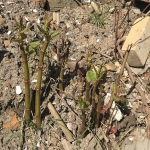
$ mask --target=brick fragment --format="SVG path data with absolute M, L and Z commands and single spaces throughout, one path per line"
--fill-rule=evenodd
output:
M 129 56 L 127 62 L 128 60 L 129 65 L 133 67 L 142 67 L 144 66 L 148 56 L 150 49 L 150 17 L 148 16 L 144 18 L 140 18 L 135 21 L 133 26 L 132 27 L 122 48 L 123 51 L 125 51 L 129 48 L 127 47 L 132 44 L 132 46 L 130 50 Z

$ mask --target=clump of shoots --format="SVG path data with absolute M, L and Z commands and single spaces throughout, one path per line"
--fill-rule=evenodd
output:
M 85 135 L 86 133 L 86 111 L 90 110 L 88 108 L 91 101 L 92 106 L 92 110 L 91 114 L 92 118 L 92 122 L 95 128 L 96 126 L 96 129 L 99 125 L 100 117 L 100 110 L 102 107 L 102 101 L 103 83 L 104 82 L 106 75 L 106 71 L 104 68 L 102 71 L 103 65 L 101 65 L 98 67 L 94 66 L 92 60 L 92 51 L 90 50 L 89 49 L 86 58 L 87 70 L 86 74 L 85 87 L 85 96 L 81 94 L 83 94 L 82 92 L 78 98 L 78 104 L 80 108 L 82 113 L 82 119 L 81 130 L 81 135 L 82 139 Z M 81 71 L 79 70 L 78 69 L 78 74 L 81 79 L 83 79 L 83 75 Z M 90 86 L 92 89 L 92 95 L 90 95 Z M 81 85 L 83 86 L 83 80 L 79 81 L 82 83 Z M 99 86 L 99 91 L 97 94 L 98 88 Z M 92 88 L 91 86 L 92 84 Z M 98 94 L 99 92 L 99 96 Z M 97 104 L 96 102 L 97 100 Z
M 25 91 L 25 121 L 28 125 L 29 124 L 31 119 L 30 120 L 31 112 L 30 87 L 29 69 L 28 62 L 28 55 L 31 56 L 35 51 L 35 47 L 36 49 L 39 45 L 41 49 L 40 52 L 38 67 L 38 73 L 36 89 L 35 108 L 36 126 L 39 128 L 41 128 L 41 114 L 40 110 L 41 98 L 41 92 L 42 72 L 44 61 L 44 55 L 48 46 L 48 45 L 50 42 L 50 40 L 59 34 L 59 31 L 55 31 L 50 33 L 50 19 L 46 16 L 45 15 L 44 22 L 44 27 L 42 27 L 38 26 L 39 29 L 42 34 L 43 34 L 44 38 L 44 43 L 42 44 L 39 42 L 41 41 L 35 41 L 31 42 L 28 44 L 25 43 L 25 39 L 27 38 L 27 35 L 24 33 L 30 29 L 31 28 L 26 28 L 23 24 L 23 17 L 20 17 L 20 20 L 17 22 L 16 20 L 16 25 L 19 31 L 18 30 L 18 35 L 11 41 L 17 42 L 19 43 L 19 47 L 22 55 L 22 62 L 24 69 L 24 73 Z M 40 46 L 41 44 L 42 46 Z
M 101 115 L 98 115 L 99 111 L 102 106 L 100 105 L 102 104 L 101 101 L 101 95 L 103 91 L 103 87 L 102 89 L 103 86 L 101 85 L 103 80 L 104 80 L 104 78 L 106 75 L 106 71 L 102 71 L 102 65 L 99 66 L 99 68 L 96 68 L 93 64 L 93 69 L 88 71 L 87 70 L 86 77 L 87 81 L 92 83 L 93 84 L 92 91 L 92 113 L 91 111 L 92 120 L 93 124 L 96 124 L 93 126 L 98 127 L 99 121 L 99 116 Z M 95 96 L 96 98 L 98 86 L 100 83 L 100 87 L 99 92 L 100 92 L 98 98 L 98 102 L 96 106 L 96 101 L 94 100 L 96 100 Z

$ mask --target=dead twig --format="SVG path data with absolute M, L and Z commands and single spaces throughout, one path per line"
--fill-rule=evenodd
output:
M 58 124 L 62 130 L 66 137 L 69 142 L 71 142 L 75 140 L 73 139 L 72 134 L 62 120 L 59 115 L 56 111 L 51 102 L 49 102 L 47 108 L 48 106 L 48 108 L 52 115 L 57 121 Z
M 121 142 L 126 136 L 128 133 L 132 131 L 135 127 L 134 125 L 133 127 L 132 127 L 128 130 L 121 136 L 117 142 Z

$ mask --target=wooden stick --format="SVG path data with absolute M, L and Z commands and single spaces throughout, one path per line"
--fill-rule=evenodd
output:
M 52 115 L 57 121 L 58 125 L 59 125 L 65 135 L 67 140 L 70 142 L 74 141 L 74 140 L 71 134 L 72 134 L 62 120 L 59 115 L 56 111 L 52 104 L 52 103 L 49 102 L 48 104 L 48 108 Z

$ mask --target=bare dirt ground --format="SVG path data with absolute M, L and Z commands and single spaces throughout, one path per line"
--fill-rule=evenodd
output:
M 14 18 L 18 20 L 19 16 L 23 16 L 24 23 L 27 27 L 32 24 L 32 29 L 28 32 L 27 41 L 31 41 L 35 38 L 39 40 L 40 34 L 36 24 L 42 25 L 43 17 L 45 13 L 52 19 L 53 13 L 43 8 L 31 5 L 28 1 L 11 1 L 0 2 L 0 127 L 0 146 L 2 150 L 15 150 L 19 149 L 28 150 L 36 149 L 43 150 L 120 150 L 129 150 L 150 149 L 150 143 L 147 137 L 147 129 L 150 125 L 147 119 L 148 114 L 145 110 L 142 99 L 143 97 L 135 87 L 136 83 L 132 83 L 132 79 L 125 67 L 121 78 L 119 94 L 125 98 L 128 103 L 121 105 L 116 102 L 115 107 L 107 112 L 101 112 L 103 118 L 98 128 L 93 128 L 91 116 L 91 105 L 86 113 L 86 134 L 84 138 L 81 138 L 80 127 L 81 127 L 82 113 L 78 103 L 78 97 L 81 92 L 79 70 L 82 74 L 82 77 L 85 78 L 86 68 L 85 58 L 90 49 L 92 52 L 92 65 L 97 66 L 103 64 L 107 70 L 107 75 L 102 96 L 103 103 L 111 98 L 112 84 L 116 82 L 123 60 L 120 56 L 115 46 L 116 41 L 127 35 L 131 28 L 132 23 L 139 15 L 146 16 L 149 8 L 142 12 L 148 3 L 135 2 L 131 8 L 131 1 L 116 2 L 115 6 L 113 1 L 94 1 L 98 4 L 101 16 L 99 20 L 91 17 L 94 9 L 89 2 L 75 8 L 71 8 L 67 7 L 60 10 L 60 21 L 59 28 L 64 34 L 63 27 L 67 27 L 65 34 L 65 40 L 69 53 L 68 61 L 65 67 L 64 76 L 64 91 L 62 95 L 59 94 L 58 85 L 60 69 L 57 63 L 53 58 L 53 53 L 56 52 L 58 38 L 61 42 L 61 37 L 57 37 L 52 40 L 48 48 L 45 56 L 42 81 L 42 90 L 41 94 L 42 100 L 41 105 L 42 129 L 38 131 L 34 123 L 34 102 L 38 63 L 38 50 L 30 57 L 28 62 L 30 72 L 32 100 L 32 112 L 33 122 L 28 126 L 24 125 L 23 117 L 24 113 L 24 84 L 22 63 L 21 59 L 21 55 L 18 44 L 10 41 L 17 33 Z M 131 72 L 146 98 L 146 104 L 150 105 L 149 84 L 149 75 L 150 59 L 149 56 L 146 63 L 143 68 L 132 68 Z M 67 138 L 61 128 L 59 122 L 55 118 L 49 107 L 50 102 L 51 103 L 67 127 L 73 140 Z M 115 13 L 120 15 L 118 21 L 120 25 L 123 19 L 122 26 L 115 28 Z M 129 10 L 129 15 L 124 19 L 125 15 Z M 91 95 L 92 83 L 91 83 L 89 95 Z M 17 94 L 17 88 L 22 90 Z M 115 8 L 120 11 L 116 13 Z M 85 91 L 85 86 L 82 90 Z M 116 114 L 113 114 L 115 109 Z

